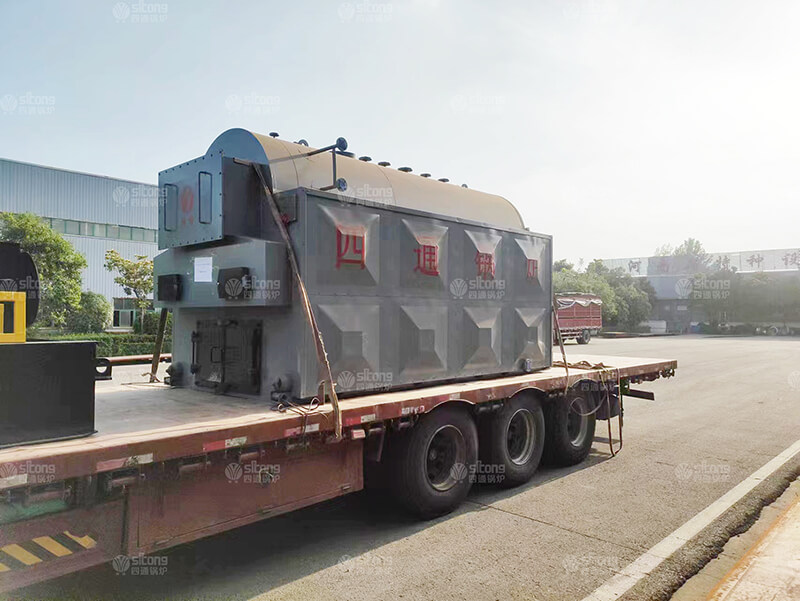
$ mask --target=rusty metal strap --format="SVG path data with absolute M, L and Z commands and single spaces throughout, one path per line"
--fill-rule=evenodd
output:
M 325 389 L 327 385 L 334 415 L 334 432 L 336 441 L 342 439 L 342 421 L 338 398 L 332 376 L 331 368 L 327 356 L 322 335 L 317 323 L 299 267 L 287 228 L 282 218 L 271 188 L 258 165 L 254 163 L 237 159 L 236 162 L 252 166 L 260 181 L 273 219 L 287 248 L 287 253 L 293 274 L 296 280 L 306 318 L 312 331 L 319 365 L 323 371 L 322 393 L 324 402 Z
M 577 369 L 593 370 L 595 369 L 610 370 L 615 368 L 611 366 L 607 366 L 601 362 L 593 364 L 586 360 L 580 360 L 582 361 L 565 363 L 562 361 L 557 361 L 553 362 L 553 367 L 567 367 Z
M 611 409 L 610 392 L 606 384 L 605 404 L 608 411 L 608 439 L 610 451 L 612 458 L 622 450 L 623 438 L 622 432 L 623 422 L 622 414 L 623 410 L 621 388 L 621 373 L 620 369 L 605 365 L 601 362 L 593 364 L 586 360 L 575 362 L 568 362 L 558 321 L 557 312 L 557 299 L 553 296 L 552 312 L 553 316 L 553 323 L 556 333 L 563 361 L 552 361 L 552 367 L 563 367 L 565 371 L 565 397 L 569 389 L 569 369 L 601 370 L 599 376 L 602 383 L 607 384 L 603 377 L 607 371 L 613 375 L 616 370 L 619 408 L 618 424 L 620 444 L 616 451 L 614 450 L 611 428 Z M 585 413 L 575 410 L 571 403 L 569 411 L 574 411 L 582 417 L 586 417 L 595 414 L 603 405 L 599 403 L 592 411 Z

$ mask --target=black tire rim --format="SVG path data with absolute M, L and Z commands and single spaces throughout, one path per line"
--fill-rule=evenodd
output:
M 535 422 L 533 414 L 527 409 L 518 409 L 511 417 L 507 426 L 506 437 L 507 451 L 511 462 L 516 465 L 524 465 L 528 463 L 533 455 L 535 444 Z
M 571 444 L 576 447 L 582 447 L 588 432 L 589 415 L 586 415 L 589 411 L 586 400 L 582 397 L 575 397 L 570 404 L 570 409 L 567 419 L 567 433 Z
M 439 428 L 430 439 L 426 449 L 425 458 L 425 464 L 426 476 L 429 483 L 435 490 L 442 492 L 448 491 L 467 476 L 466 457 L 466 443 L 462 433 L 456 426 L 448 424 Z

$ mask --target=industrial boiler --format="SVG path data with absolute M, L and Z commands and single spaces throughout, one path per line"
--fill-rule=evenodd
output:
M 157 306 L 173 310 L 173 363 L 170 369 L 171 385 L 277 401 L 303 401 L 318 396 L 326 361 L 338 395 L 361 394 L 499 375 L 527 373 L 550 366 L 552 349 L 552 237 L 528 231 L 515 207 L 502 197 L 420 175 L 347 153 L 345 140 L 320 148 L 234 128 L 219 135 L 205 154 L 159 173 L 159 254 L 155 260 Z M 311 311 L 304 311 L 301 295 L 306 295 Z M 323 357 L 316 338 L 325 343 Z

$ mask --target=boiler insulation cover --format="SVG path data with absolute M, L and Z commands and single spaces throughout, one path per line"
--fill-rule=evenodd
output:
M 510 228 L 524 228 L 523 220 L 514 206 L 503 197 L 408 173 L 342 155 L 337 155 L 337 176 L 346 179 L 347 189 L 340 193 L 344 196 L 433 213 Z M 269 165 L 275 191 L 289 190 L 301 187 L 320 189 L 332 183 L 330 152 L 292 160 L 280 160 L 286 157 L 306 154 L 315 149 L 306 146 L 241 129 L 231 129 L 219 135 L 207 152 L 221 151 L 225 154 Z

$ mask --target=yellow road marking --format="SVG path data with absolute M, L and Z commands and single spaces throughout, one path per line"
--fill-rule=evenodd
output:
M 34 538 L 33 541 L 57 557 L 63 557 L 72 554 L 72 552 L 52 538 L 47 536 Z
M 0 548 L 4 552 L 15 559 L 27 565 L 32 565 L 43 561 L 17 544 L 12 544 Z
M 72 534 L 68 530 L 63 532 L 73 540 L 85 548 L 90 549 L 95 547 L 97 543 L 88 535 L 81 537 L 76 536 Z
M 8 571 L 10 571 L 10 568 L 4 564 L 2 563 L 0 563 L 0 573 Z

